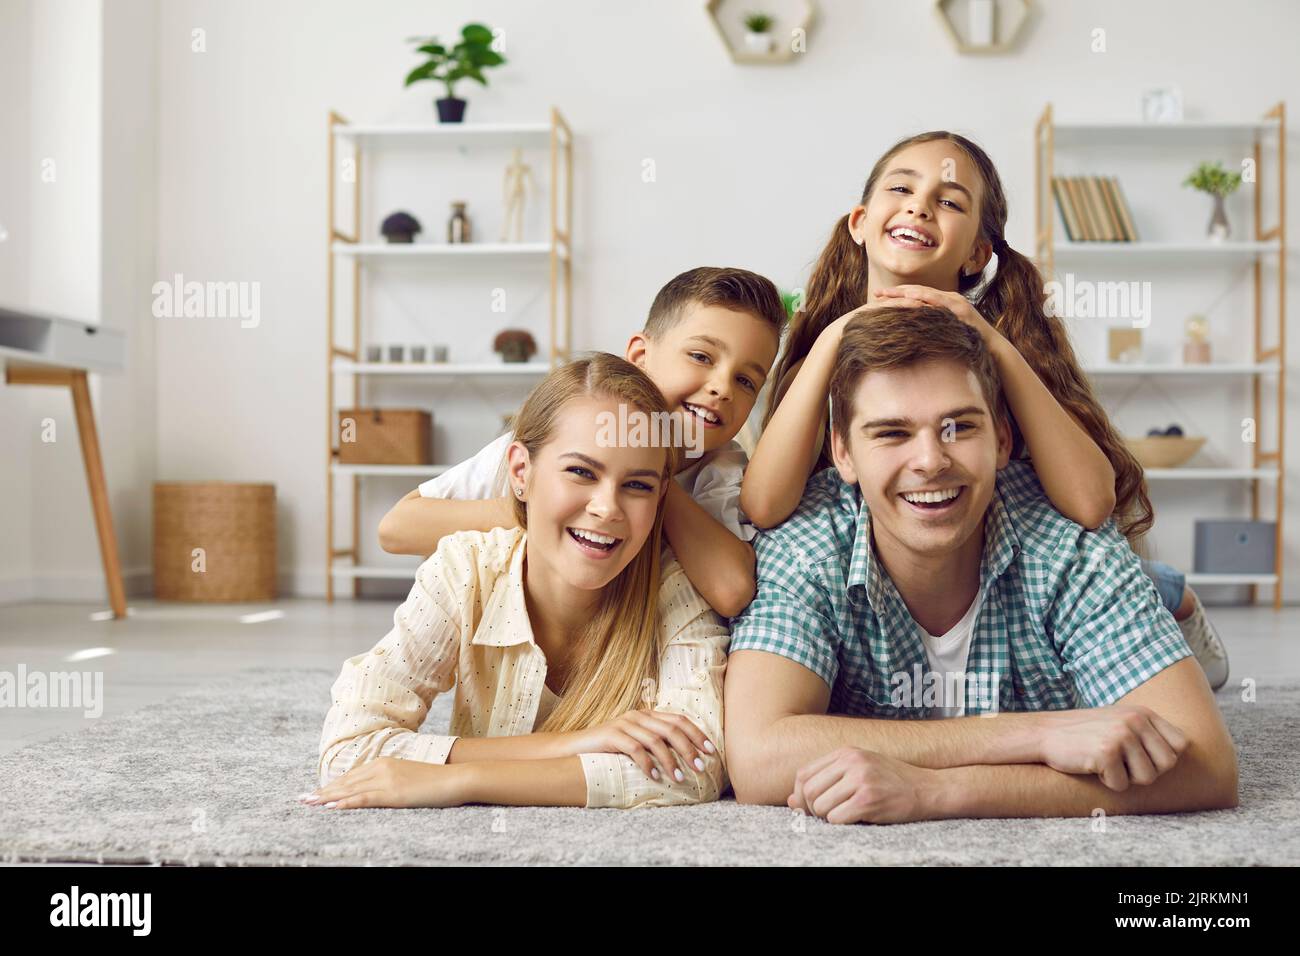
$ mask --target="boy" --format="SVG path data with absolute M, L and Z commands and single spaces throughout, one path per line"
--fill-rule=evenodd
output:
M 773 282 L 745 269 L 702 267 L 677 275 L 656 295 L 643 330 L 631 336 L 624 356 L 646 372 L 673 408 L 681 411 L 693 432 L 702 433 L 703 456 L 683 456 L 683 466 L 666 492 L 663 526 L 668 542 L 692 584 L 720 615 L 730 618 L 740 613 L 753 597 L 755 588 L 754 553 L 750 543 L 757 531 L 739 509 L 739 495 L 747 454 L 734 439 L 746 421 L 776 357 L 787 315 Z M 505 494 L 501 463 L 512 436 L 506 432 L 468 460 L 421 485 L 398 502 L 379 524 L 380 544 L 388 552 L 428 556 L 443 536 L 461 530 L 489 530 L 513 525 L 512 507 Z

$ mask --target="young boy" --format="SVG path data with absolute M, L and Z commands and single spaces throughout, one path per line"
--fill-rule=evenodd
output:
M 683 455 L 683 465 L 666 492 L 663 528 L 669 544 L 692 584 L 719 614 L 731 618 L 745 608 L 755 592 L 755 556 L 750 542 L 757 531 L 739 509 L 739 496 L 747 455 L 734 438 L 744 425 L 776 357 L 786 316 L 778 291 L 770 280 L 742 269 L 702 267 L 678 275 L 657 293 L 643 330 L 631 336 L 625 351 L 626 359 L 644 370 L 665 396 L 670 408 L 682 410 L 695 435 L 702 429 L 702 456 Z M 513 436 L 506 432 L 465 462 L 426 482 L 400 500 L 379 523 L 380 545 L 388 552 L 429 556 L 443 536 L 462 530 L 486 530 L 514 525 L 512 505 L 505 495 L 504 475 L 500 466 Z

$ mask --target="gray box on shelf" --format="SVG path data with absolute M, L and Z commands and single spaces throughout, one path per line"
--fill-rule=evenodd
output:
M 1221 520 L 1197 520 L 1194 524 L 1194 572 L 1199 573 L 1236 574 L 1271 574 L 1275 569 L 1275 522 L 1225 519 Z

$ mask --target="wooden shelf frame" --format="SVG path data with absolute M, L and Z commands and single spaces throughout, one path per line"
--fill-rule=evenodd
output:
M 549 124 L 493 124 L 489 126 L 355 125 L 333 110 L 328 115 L 327 257 L 326 444 L 326 599 L 334 602 L 334 576 L 352 577 L 352 597 L 359 597 L 362 577 L 394 577 L 388 569 L 373 569 L 361 564 L 360 513 L 360 480 L 364 475 L 385 476 L 397 473 L 373 470 L 380 466 L 340 466 L 336 441 L 336 374 L 352 375 L 352 405 L 360 407 L 362 375 L 398 373 L 391 368 L 368 368 L 361 355 L 361 270 L 366 261 L 405 257 L 435 261 L 441 256 L 486 255 L 545 256 L 549 262 L 549 341 L 546 371 L 569 361 L 572 349 L 573 133 L 558 108 L 551 107 Z M 548 239 L 544 243 L 490 244 L 460 248 L 399 247 L 395 250 L 361 242 L 362 224 L 361 192 L 365 143 L 394 137 L 425 141 L 430 147 L 478 145 L 494 147 L 549 144 L 550 168 L 550 214 Z M 352 331 L 350 347 L 336 340 L 336 270 L 350 265 L 352 277 Z M 337 213 L 348 198 L 338 196 L 338 142 L 349 141 L 355 153 L 351 194 L 352 232 L 337 227 Z M 351 546 L 336 545 L 335 506 L 336 476 L 342 481 L 350 479 L 352 495 Z M 540 363 L 529 363 L 526 367 L 502 372 L 469 366 L 400 370 L 406 374 L 431 374 L 455 379 L 471 375 L 537 374 Z M 428 466 L 432 474 L 448 466 Z
M 1253 369 L 1242 372 L 1251 380 L 1251 409 L 1258 431 L 1252 450 L 1252 466 L 1261 476 L 1249 479 L 1252 521 L 1260 518 L 1261 481 L 1273 481 L 1275 488 L 1275 565 L 1273 575 L 1242 576 L 1256 580 L 1249 584 L 1251 604 L 1257 600 L 1257 581 L 1273 586 L 1273 609 L 1281 609 L 1283 588 L 1285 478 L 1286 314 L 1286 103 L 1280 100 L 1257 121 L 1242 123 L 1145 124 L 1141 128 L 1141 143 L 1159 142 L 1167 133 L 1170 144 L 1184 145 L 1189 137 L 1226 137 L 1252 145 L 1256 177 L 1253 193 L 1253 236 L 1246 248 L 1235 248 L 1231 242 L 1219 247 L 1226 254 L 1247 254 L 1253 258 Z M 1061 140 L 1082 141 L 1074 132 L 1118 128 L 1125 124 L 1083 123 L 1057 124 L 1051 103 L 1047 104 L 1034 125 L 1034 225 L 1036 262 L 1046 279 L 1054 278 L 1057 251 L 1085 252 L 1085 244 L 1060 244 L 1054 238 L 1056 211 L 1052 190 L 1058 128 L 1069 131 Z M 1266 348 L 1263 344 L 1264 322 L 1262 296 L 1264 290 L 1263 257 L 1276 257 L 1277 309 L 1276 344 Z M 1271 452 L 1263 449 L 1261 389 L 1265 375 L 1276 377 L 1276 446 Z M 1264 227 L 1263 183 L 1267 171 L 1276 177 L 1275 223 Z M 1125 251 L 1143 253 L 1143 243 L 1096 243 L 1096 248 L 1117 254 Z M 1145 244 L 1148 251 L 1194 249 L 1196 244 L 1161 244 Z M 1226 576 L 1188 574 L 1190 584 Z M 1271 139 L 1270 166 L 1265 166 L 1265 139 Z M 1198 265 L 1211 255 L 1207 247 L 1204 255 L 1194 255 L 1190 261 Z

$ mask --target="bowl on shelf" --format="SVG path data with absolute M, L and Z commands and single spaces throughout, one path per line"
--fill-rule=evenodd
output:
M 1173 436 L 1164 436 L 1128 437 L 1124 439 L 1126 444 L 1143 468 L 1174 468 L 1183 464 L 1197 453 L 1207 440 L 1203 437 Z

